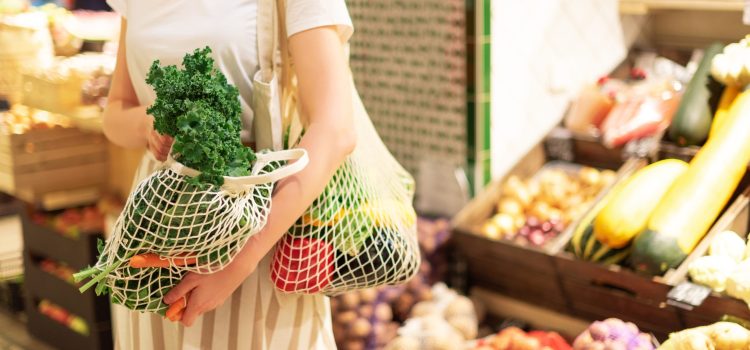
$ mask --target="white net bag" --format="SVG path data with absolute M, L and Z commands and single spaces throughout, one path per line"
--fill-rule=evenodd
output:
M 412 206 L 414 190 L 414 179 L 392 156 L 378 135 L 364 107 L 352 82 L 351 87 L 357 139 L 357 147 L 335 174 L 325 189 L 277 245 L 271 269 L 271 276 L 277 289 L 285 292 L 311 294 L 320 293 L 331 295 L 388 284 L 398 284 L 410 280 L 419 270 L 420 258 L 416 228 L 416 214 Z M 293 112 L 289 134 L 290 144 L 295 144 L 302 130 L 295 132 L 295 125 L 301 125 L 298 113 Z M 285 99 L 287 111 L 293 110 L 288 106 L 294 103 L 293 89 L 287 89 Z
M 250 176 L 240 177 L 225 177 L 223 186 L 197 184 L 190 180 L 198 175 L 197 171 L 171 160 L 164 167 L 140 182 L 129 197 L 124 209 L 114 226 L 113 235 L 101 249 L 98 263 L 91 269 L 94 276 L 84 288 L 97 284 L 97 293 L 110 292 L 113 301 L 134 310 L 157 312 L 164 312 L 168 306 L 162 302 L 163 295 L 179 282 L 186 272 L 209 273 L 219 271 L 231 262 L 250 236 L 260 231 L 265 224 L 271 205 L 271 193 L 275 182 L 302 169 L 308 163 L 305 150 L 292 150 L 258 154 Z M 160 267 L 154 267 L 154 261 L 162 262 Z M 296 161 L 288 165 L 281 165 L 287 161 Z

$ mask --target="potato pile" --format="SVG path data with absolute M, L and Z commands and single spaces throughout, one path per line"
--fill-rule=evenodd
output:
M 361 350 L 375 347 L 379 344 L 384 344 L 395 337 L 398 327 L 398 323 L 393 322 L 393 312 L 390 305 L 382 299 L 382 294 L 376 289 L 368 289 L 341 295 L 331 299 L 331 304 L 333 311 L 333 329 L 337 347 L 342 350 Z
M 455 291 L 449 289 L 443 283 L 438 283 L 432 289 L 433 300 L 419 302 L 413 308 L 409 318 L 399 330 L 399 336 L 392 341 L 386 346 L 386 350 L 440 350 L 459 349 L 463 348 L 465 342 L 476 338 L 478 333 L 478 317 L 473 302 L 465 296 L 458 295 Z
M 610 170 L 601 171 L 590 167 L 584 167 L 573 173 L 557 167 L 549 167 L 541 170 L 536 176 L 524 180 L 514 175 L 510 176 L 502 186 L 502 194 L 495 213 L 481 228 L 482 235 L 488 238 L 497 240 L 504 239 L 511 240 L 521 245 L 542 246 L 562 232 L 568 224 L 582 216 L 600 191 L 611 184 L 615 178 L 615 172 Z

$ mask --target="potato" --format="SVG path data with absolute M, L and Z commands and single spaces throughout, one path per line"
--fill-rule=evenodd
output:
M 365 341 L 363 340 L 351 339 L 343 343 L 343 349 L 341 350 L 365 350 Z
M 498 205 L 498 213 L 508 214 L 509 215 L 514 216 L 522 214 L 525 208 L 516 200 L 512 198 L 503 198 Z
M 502 232 L 500 228 L 491 220 L 483 224 L 481 231 L 484 237 L 495 240 L 498 240 L 502 238 Z
M 596 187 L 600 186 L 601 176 L 600 172 L 596 169 L 589 167 L 582 167 L 578 174 L 580 181 L 587 186 Z
M 357 319 L 358 315 L 355 311 L 345 311 L 337 313 L 334 316 L 336 323 L 347 326 Z
M 409 311 L 415 303 L 415 299 L 413 295 L 409 293 L 403 293 L 395 301 L 393 310 L 395 314 L 399 316 L 399 318 L 404 319 L 408 315 Z
M 415 292 L 415 295 L 416 301 L 429 301 L 433 299 L 432 291 L 429 287 L 425 286 L 425 287 Z
M 375 320 L 382 322 L 390 322 L 393 318 L 393 312 L 389 304 L 384 303 L 380 303 L 375 306 L 374 310 Z
M 373 303 L 377 298 L 378 294 L 377 290 L 373 288 L 368 288 L 370 289 L 365 289 L 360 291 L 359 294 L 361 304 L 362 303 Z
M 494 224 L 498 227 L 502 235 L 511 234 L 515 232 L 516 230 L 515 222 L 514 218 L 511 214 L 501 213 L 493 216 L 492 220 Z
M 367 319 L 363 318 L 358 318 L 351 324 L 351 328 L 349 329 L 349 333 L 351 337 L 359 338 L 363 338 L 368 336 L 372 330 L 372 325 Z
M 374 308 L 372 304 L 367 304 L 359 307 L 358 312 L 360 317 L 366 319 L 371 319 L 373 315 L 374 311 Z
M 357 307 L 360 303 L 358 293 L 354 292 L 350 293 L 348 293 L 340 295 L 341 308 L 347 310 L 351 310 Z
M 448 305 L 444 312 L 444 318 L 449 319 L 455 317 L 470 317 L 475 318 L 476 316 L 473 303 L 469 298 L 462 296 L 458 296 Z

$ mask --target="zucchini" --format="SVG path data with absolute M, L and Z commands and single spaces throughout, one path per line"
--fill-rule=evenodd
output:
M 602 244 L 596 238 L 593 234 L 594 219 L 622 187 L 623 182 L 617 184 L 588 212 L 584 216 L 575 226 L 568 250 L 572 252 L 579 259 L 606 264 L 615 264 L 620 262 L 626 258 L 629 254 L 629 249 L 613 249 Z
M 718 132 L 722 126 L 726 119 L 726 116 L 731 105 L 736 98 L 739 93 L 739 88 L 732 86 L 727 86 L 722 93 L 714 118 L 712 122 L 711 127 L 709 134 L 709 138 L 714 137 Z
M 644 229 L 652 212 L 674 181 L 687 170 L 688 164 L 683 161 L 675 159 L 666 159 L 647 166 L 641 169 L 630 177 L 623 186 L 604 207 L 594 220 L 594 235 L 599 242 L 612 248 L 622 248 L 628 245 L 636 235 Z
M 712 94 L 718 105 L 718 89 L 721 85 L 711 77 L 710 70 L 713 57 L 722 51 L 723 45 L 719 43 L 714 43 L 706 49 L 698 66 L 683 95 L 668 131 L 669 139 L 681 146 L 701 145 L 708 136 L 712 119 Z
M 638 235 L 634 241 L 631 261 L 636 270 L 656 275 L 661 274 L 681 263 L 704 236 L 735 190 L 744 174 L 750 161 L 750 93 L 746 90 L 740 94 L 732 104 L 720 133 L 708 140 L 691 162 L 687 171 L 677 179 L 667 192 L 654 211 L 645 230 Z

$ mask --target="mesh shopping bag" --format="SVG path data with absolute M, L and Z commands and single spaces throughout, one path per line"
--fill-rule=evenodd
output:
M 322 193 L 296 222 L 277 245 L 271 267 L 271 277 L 277 289 L 285 292 L 310 294 L 319 293 L 330 295 L 382 285 L 403 283 L 415 275 L 419 268 L 420 258 L 416 234 L 416 215 L 412 205 L 414 181 L 410 174 L 394 159 L 378 135 L 357 92 L 353 81 L 350 82 L 357 139 L 357 147 L 337 171 Z M 281 41 L 282 73 L 282 112 L 287 147 L 296 145 L 304 131 L 305 122 L 298 109 L 293 71 L 284 40 Z M 279 23 L 284 23 L 284 0 L 277 0 Z M 280 25 L 280 38 L 286 38 L 285 29 Z
M 90 270 L 97 275 L 85 287 L 97 286 L 97 293 L 109 290 L 113 301 L 134 310 L 160 312 L 166 309 L 161 297 L 180 281 L 186 272 L 209 273 L 219 271 L 229 264 L 244 245 L 248 238 L 263 228 L 270 210 L 272 189 L 275 182 L 301 170 L 308 163 L 305 150 L 297 149 L 258 154 L 250 177 L 225 177 L 223 186 L 207 186 L 190 181 L 200 173 L 170 159 L 164 167 L 140 182 L 128 199 L 113 228 L 113 235 L 101 249 L 98 263 Z M 132 259 L 143 254 L 153 254 L 165 262 L 162 268 L 134 268 Z M 285 165 L 286 161 L 296 161 Z

